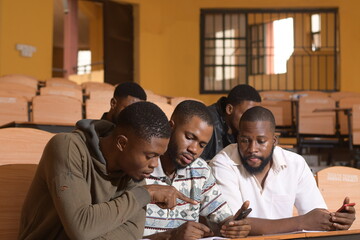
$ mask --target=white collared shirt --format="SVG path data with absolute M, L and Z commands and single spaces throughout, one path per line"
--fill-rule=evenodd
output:
M 245 200 L 249 200 L 252 211 L 248 217 L 254 217 L 270 219 L 288 218 L 293 216 L 293 206 L 295 205 L 300 216 L 316 208 L 327 208 L 324 200 L 319 190 L 316 185 L 316 182 L 310 170 L 303 157 L 295 153 L 283 149 L 279 147 L 275 147 L 273 155 L 273 163 L 266 178 L 263 189 L 254 175 L 247 172 L 241 162 L 237 146 L 237 144 L 231 144 L 225 148 L 214 157 L 210 164 L 219 187 L 224 197 L 233 211 L 239 209 Z

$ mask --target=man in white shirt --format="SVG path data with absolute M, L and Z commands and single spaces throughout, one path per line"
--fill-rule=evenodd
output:
M 299 155 L 276 146 L 277 140 L 275 133 L 275 122 L 273 114 L 267 109 L 257 106 L 246 111 L 241 118 L 239 126 L 239 133 L 237 137 L 237 143 L 228 146 L 215 156 L 211 163 L 214 175 L 221 190 L 232 210 L 237 209 L 244 201 L 249 200 L 253 209 L 248 219 L 252 228 L 250 235 L 275 233 L 302 230 L 321 230 L 348 229 L 355 219 L 355 207 L 347 207 L 345 213 L 331 213 L 326 210 L 326 204 L 317 187 L 313 176 L 303 157 Z M 300 216 L 293 217 L 293 206 L 296 207 Z M 349 203 L 349 198 L 345 198 L 344 203 Z

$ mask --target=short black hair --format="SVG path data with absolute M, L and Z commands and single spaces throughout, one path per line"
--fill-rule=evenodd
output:
M 263 107 L 259 106 L 255 106 L 245 111 L 241 118 L 240 119 L 240 124 L 247 121 L 249 122 L 266 121 L 270 122 L 272 131 L 275 131 L 276 124 L 275 123 L 275 119 L 273 113 L 269 110 Z
M 249 85 L 245 84 L 240 84 L 233 88 L 229 93 L 227 97 L 227 102 L 228 104 L 237 105 L 243 102 L 244 101 L 248 101 L 261 102 L 261 98 L 259 93 L 258 93 L 256 89 Z
M 192 100 L 186 100 L 181 102 L 176 106 L 176 107 L 173 112 L 171 119 L 175 118 L 180 120 L 181 122 L 185 123 L 193 117 L 196 116 L 207 123 L 210 127 L 214 125 L 212 117 L 210 112 L 206 106 L 206 105 L 198 101 Z
M 134 82 L 126 82 L 119 84 L 115 89 L 114 94 L 114 98 L 120 99 L 129 96 L 131 96 L 139 99 L 145 101 L 147 100 L 147 96 L 143 88 L 138 84 Z
M 133 130 L 137 136 L 147 141 L 154 137 L 159 138 L 170 138 L 171 128 L 168 120 L 165 114 L 158 106 L 153 103 L 143 101 L 145 102 L 137 102 L 130 105 L 123 109 L 120 113 L 118 117 L 116 122 L 116 126 L 121 127 Z

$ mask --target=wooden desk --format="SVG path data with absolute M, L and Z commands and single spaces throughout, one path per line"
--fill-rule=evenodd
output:
M 314 240 L 318 239 L 329 240 L 359 240 L 360 238 L 360 229 L 355 229 L 357 230 L 338 231 L 320 232 L 305 232 L 289 234 L 278 234 L 274 235 L 256 236 L 249 236 L 246 238 L 242 238 L 236 240 L 275 240 L 286 239 L 307 240 Z
M 33 128 L 34 128 L 50 132 L 52 133 L 69 132 L 73 131 L 75 128 L 76 127 L 72 124 L 67 124 L 61 123 L 57 124 L 51 123 L 28 122 L 21 122 L 13 121 L 0 126 L 0 128 L 14 127 Z

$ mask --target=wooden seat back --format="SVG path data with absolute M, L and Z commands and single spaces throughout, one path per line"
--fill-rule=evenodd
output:
M 64 96 L 48 95 L 41 95 L 33 98 L 32 107 L 32 121 L 35 122 L 46 123 L 63 124 L 61 123 L 67 124 L 71 124 L 75 125 L 78 120 L 82 119 L 82 103 L 77 99 L 69 97 Z
M 72 88 L 61 86 L 49 86 L 41 88 L 40 89 L 40 95 L 55 95 L 71 97 L 77 99 L 82 102 L 83 101 L 83 97 L 82 90 L 77 88 Z
M 270 110 L 273 114 L 275 118 L 276 125 L 279 126 L 291 126 L 292 124 L 292 104 L 291 99 L 292 93 L 284 91 L 264 91 L 259 93 L 262 98 L 262 102 L 261 105 L 266 108 Z
M 0 93 L 0 125 L 1 125 L 14 121 L 24 121 L 24 122 L 29 120 L 29 116 L 28 103 L 25 97 L 12 97 L 2 96 Z
M 356 104 L 352 106 L 352 132 L 353 140 L 352 144 L 355 145 L 360 145 L 360 104 Z
M 0 197 L 1 201 L 0 208 L 0 239 L 17 239 L 19 232 L 19 226 L 21 214 L 22 207 L 31 184 L 35 174 L 37 168 L 37 164 L 12 164 L 8 165 L 0 165 Z
M 1 95 L 19 97 L 25 97 L 29 103 L 36 94 L 37 90 L 33 88 L 26 85 L 21 84 L 4 82 L 0 82 L 0 91 Z
M 292 94 L 292 98 L 299 99 L 302 97 L 328 97 L 329 95 L 328 93 L 320 91 L 298 91 Z
M 18 74 L 8 74 L 10 75 L 5 75 L 1 77 L 0 78 L 0 82 L 5 83 L 13 83 L 27 86 L 35 90 L 35 92 L 38 88 L 38 80 L 35 78 L 30 76 Z
M 198 99 L 186 97 L 174 97 L 170 98 L 170 104 L 175 107 L 181 102 L 182 102 L 186 100 L 192 100 L 197 101 L 203 103 L 204 103 L 204 102 Z
M 107 83 L 99 82 L 85 82 L 81 84 L 81 86 L 86 94 L 90 94 L 91 92 L 91 91 L 108 90 L 114 92 L 115 87 L 112 85 Z
M 344 98 L 355 97 L 360 97 L 360 93 L 356 92 L 347 92 L 339 91 L 341 92 L 336 92 L 330 93 L 330 97 L 336 101 L 337 102 Z
M 152 93 L 147 93 L 147 101 L 155 103 L 166 103 L 166 105 L 169 101 L 169 99 L 167 97 Z
M 360 97 L 346 97 L 339 100 L 339 107 L 342 108 L 350 108 L 350 109 L 354 106 L 352 105 L 360 104 Z M 348 134 L 348 118 L 343 111 L 342 111 L 338 113 L 338 117 L 340 129 L 340 133 L 346 135 L 344 134 Z
M 76 83 L 76 82 L 69 80 L 65 78 L 51 78 L 46 81 L 46 86 L 49 87 L 62 87 L 71 88 L 75 89 L 82 90 L 81 86 Z
M 162 110 L 165 114 L 170 121 L 170 119 L 172 114 L 175 108 L 175 107 L 167 103 L 159 102 L 152 102 L 155 104 L 162 109 Z
M 0 131 L 0 165 L 8 164 L 21 163 L 34 163 L 38 163 L 40 159 L 45 146 L 50 139 L 54 134 L 49 132 L 37 129 L 29 128 L 2 128 Z
M 317 176 L 316 176 L 318 187 L 323 196 L 328 207 L 329 211 L 335 211 L 340 208 L 342 204 L 345 197 L 349 197 L 351 202 L 360 203 L 360 170 L 355 168 L 338 166 L 334 166 L 323 169 L 317 172 Z M 360 212 L 357 210 L 356 219 L 351 228 L 352 229 L 360 229 Z
M 308 134 L 331 135 L 335 135 L 336 120 L 336 116 L 335 111 L 318 112 L 314 112 L 315 109 L 335 109 L 335 101 L 328 97 L 300 97 L 298 104 L 298 134 Z

